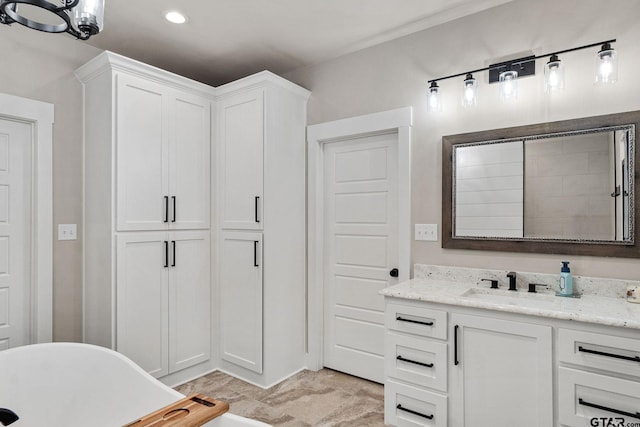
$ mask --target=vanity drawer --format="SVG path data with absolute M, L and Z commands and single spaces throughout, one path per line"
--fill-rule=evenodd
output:
M 640 383 L 623 379 L 561 367 L 558 370 L 559 416 L 560 424 L 564 426 L 581 427 L 592 425 L 634 425 L 640 421 Z M 612 419 L 610 424 L 605 423 L 601 420 L 596 424 L 591 423 L 592 418 L 603 418 Z
M 558 333 L 558 349 L 559 361 L 602 370 L 640 377 L 640 339 L 635 339 L 589 332 L 559 328 Z
M 404 384 L 389 380 L 385 384 L 384 392 L 385 396 L 384 406 L 385 424 L 397 427 L 447 427 L 447 397 L 442 395 Z
M 447 344 L 418 337 L 397 334 L 389 332 L 386 336 L 385 365 L 386 375 L 392 377 L 421 386 L 435 389 L 443 392 L 447 392 Z
M 385 312 L 385 324 L 388 329 L 427 337 L 436 338 L 445 340 L 447 337 L 447 312 L 408 305 L 388 303 Z

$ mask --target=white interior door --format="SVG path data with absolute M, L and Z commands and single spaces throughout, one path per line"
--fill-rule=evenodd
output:
M 324 216 L 325 220 L 324 257 L 325 262 L 324 281 L 324 363 L 327 367 L 379 382 L 383 382 L 384 374 L 384 298 L 377 293 L 382 289 L 398 281 L 389 275 L 391 270 L 398 267 L 397 184 L 398 180 L 397 161 L 398 134 L 394 133 L 364 137 L 347 141 L 326 144 L 324 160 Z
M 6 120 L 0 120 L 0 350 L 16 347 L 30 342 L 29 330 L 30 308 L 31 260 L 30 252 L 31 248 L 31 183 L 32 157 L 31 152 L 32 132 L 29 124 Z

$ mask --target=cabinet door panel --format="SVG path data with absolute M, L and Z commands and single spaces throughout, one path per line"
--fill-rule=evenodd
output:
M 117 230 L 157 230 L 166 229 L 166 205 L 164 197 L 168 195 L 167 169 L 168 165 L 168 102 L 167 89 L 160 85 L 142 79 L 120 74 L 117 78 L 116 136 L 117 178 Z
M 553 424 L 552 359 L 552 327 L 453 313 L 451 319 L 454 329 L 453 338 L 453 352 L 459 363 L 452 366 L 452 405 L 460 409 L 453 413 L 453 425 L 469 427 L 498 426 L 545 427 Z
M 221 101 L 219 105 L 220 159 L 220 184 L 222 227 L 228 229 L 262 229 L 263 185 L 264 101 L 264 90 L 255 90 L 250 92 L 240 94 Z
M 210 240 L 208 231 L 188 232 L 170 232 L 170 242 L 169 297 L 169 373 L 174 372 L 210 359 L 211 339 L 211 322 L 210 317 L 211 309 L 210 260 Z
M 145 370 L 155 377 L 161 377 L 168 374 L 168 345 L 167 341 L 168 323 L 167 319 L 168 307 L 168 272 L 164 266 L 166 262 L 166 232 L 154 233 L 128 233 L 117 236 L 117 323 L 116 350 L 130 358 Z
M 222 237 L 220 255 L 220 299 L 223 303 L 220 308 L 221 346 L 221 355 L 222 359 L 262 374 L 263 289 L 262 282 L 262 234 L 253 232 L 223 232 Z
M 209 227 L 210 193 L 210 102 L 203 98 L 178 93 L 172 100 L 171 109 L 171 137 L 169 145 L 169 169 L 170 225 L 171 229 L 205 229 Z

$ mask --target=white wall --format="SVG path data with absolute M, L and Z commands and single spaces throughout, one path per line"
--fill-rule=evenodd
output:
M 441 137 L 445 135 L 635 110 L 640 109 L 640 86 L 636 75 L 640 65 L 640 26 L 636 24 L 640 11 L 640 2 L 636 0 L 618 0 L 604 4 L 601 0 L 517 0 L 493 9 L 327 62 L 289 73 L 286 77 L 313 91 L 307 112 L 310 124 L 407 106 L 414 108 L 414 126 L 412 132 L 412 223 L 441 223 Z M 611 87 L 597 87 L 592 85 L 595 49 L 560 55 L 566 66 L 565 92 L 548 97 L 542 89 L 542 74 L 520 80 L 518 101 L 509 105 L 500 102 L 496 86 L 486 84 L 486 73 L 478 73 L 479 84 L 478 107 L 463 109 L 460 105 L 462 78 L 440 82 L 444 95 L 442 113 L 432 114 L 426 111 L 427 80 L 489 65 L 495 59 L 526 51 L 540 54 L 610 39 L 618 38 L 614 46 L 619 52 L 619 83 Z M 521 254 L 442 249 L 439 242 L 412 242 L 412 262 L 419 263 L 555 273 L 559 271 L 561 258 L 569 258 L 575 275 L 636 279 L 640 276 L 640 263 L 633 259 Z
M 79 231 L 82 227 L 82 119 L 81 86 L 73 74 L 74 69 L 102 51 L 64 34 L 48 34 L 28 29 L 16 24 L 10 26 L 0 25 L 0 50 L 2 57 L 0 68 L 0 92 L 51 103 L 55 106 L 55 121 L 53 129 L 53 205 L 54 240 L 53 245 L 54 341 L 80 341 L 82 337 L 82 253 L 81 240 L 57 242 L 57 223 L 77 223 Z

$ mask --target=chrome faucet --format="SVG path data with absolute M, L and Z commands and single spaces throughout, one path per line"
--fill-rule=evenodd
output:
M 512 291 L 516 291 L 516 273 L 512 271 L 507 274 L 507 276 L 509 279 L 509 290 Z

